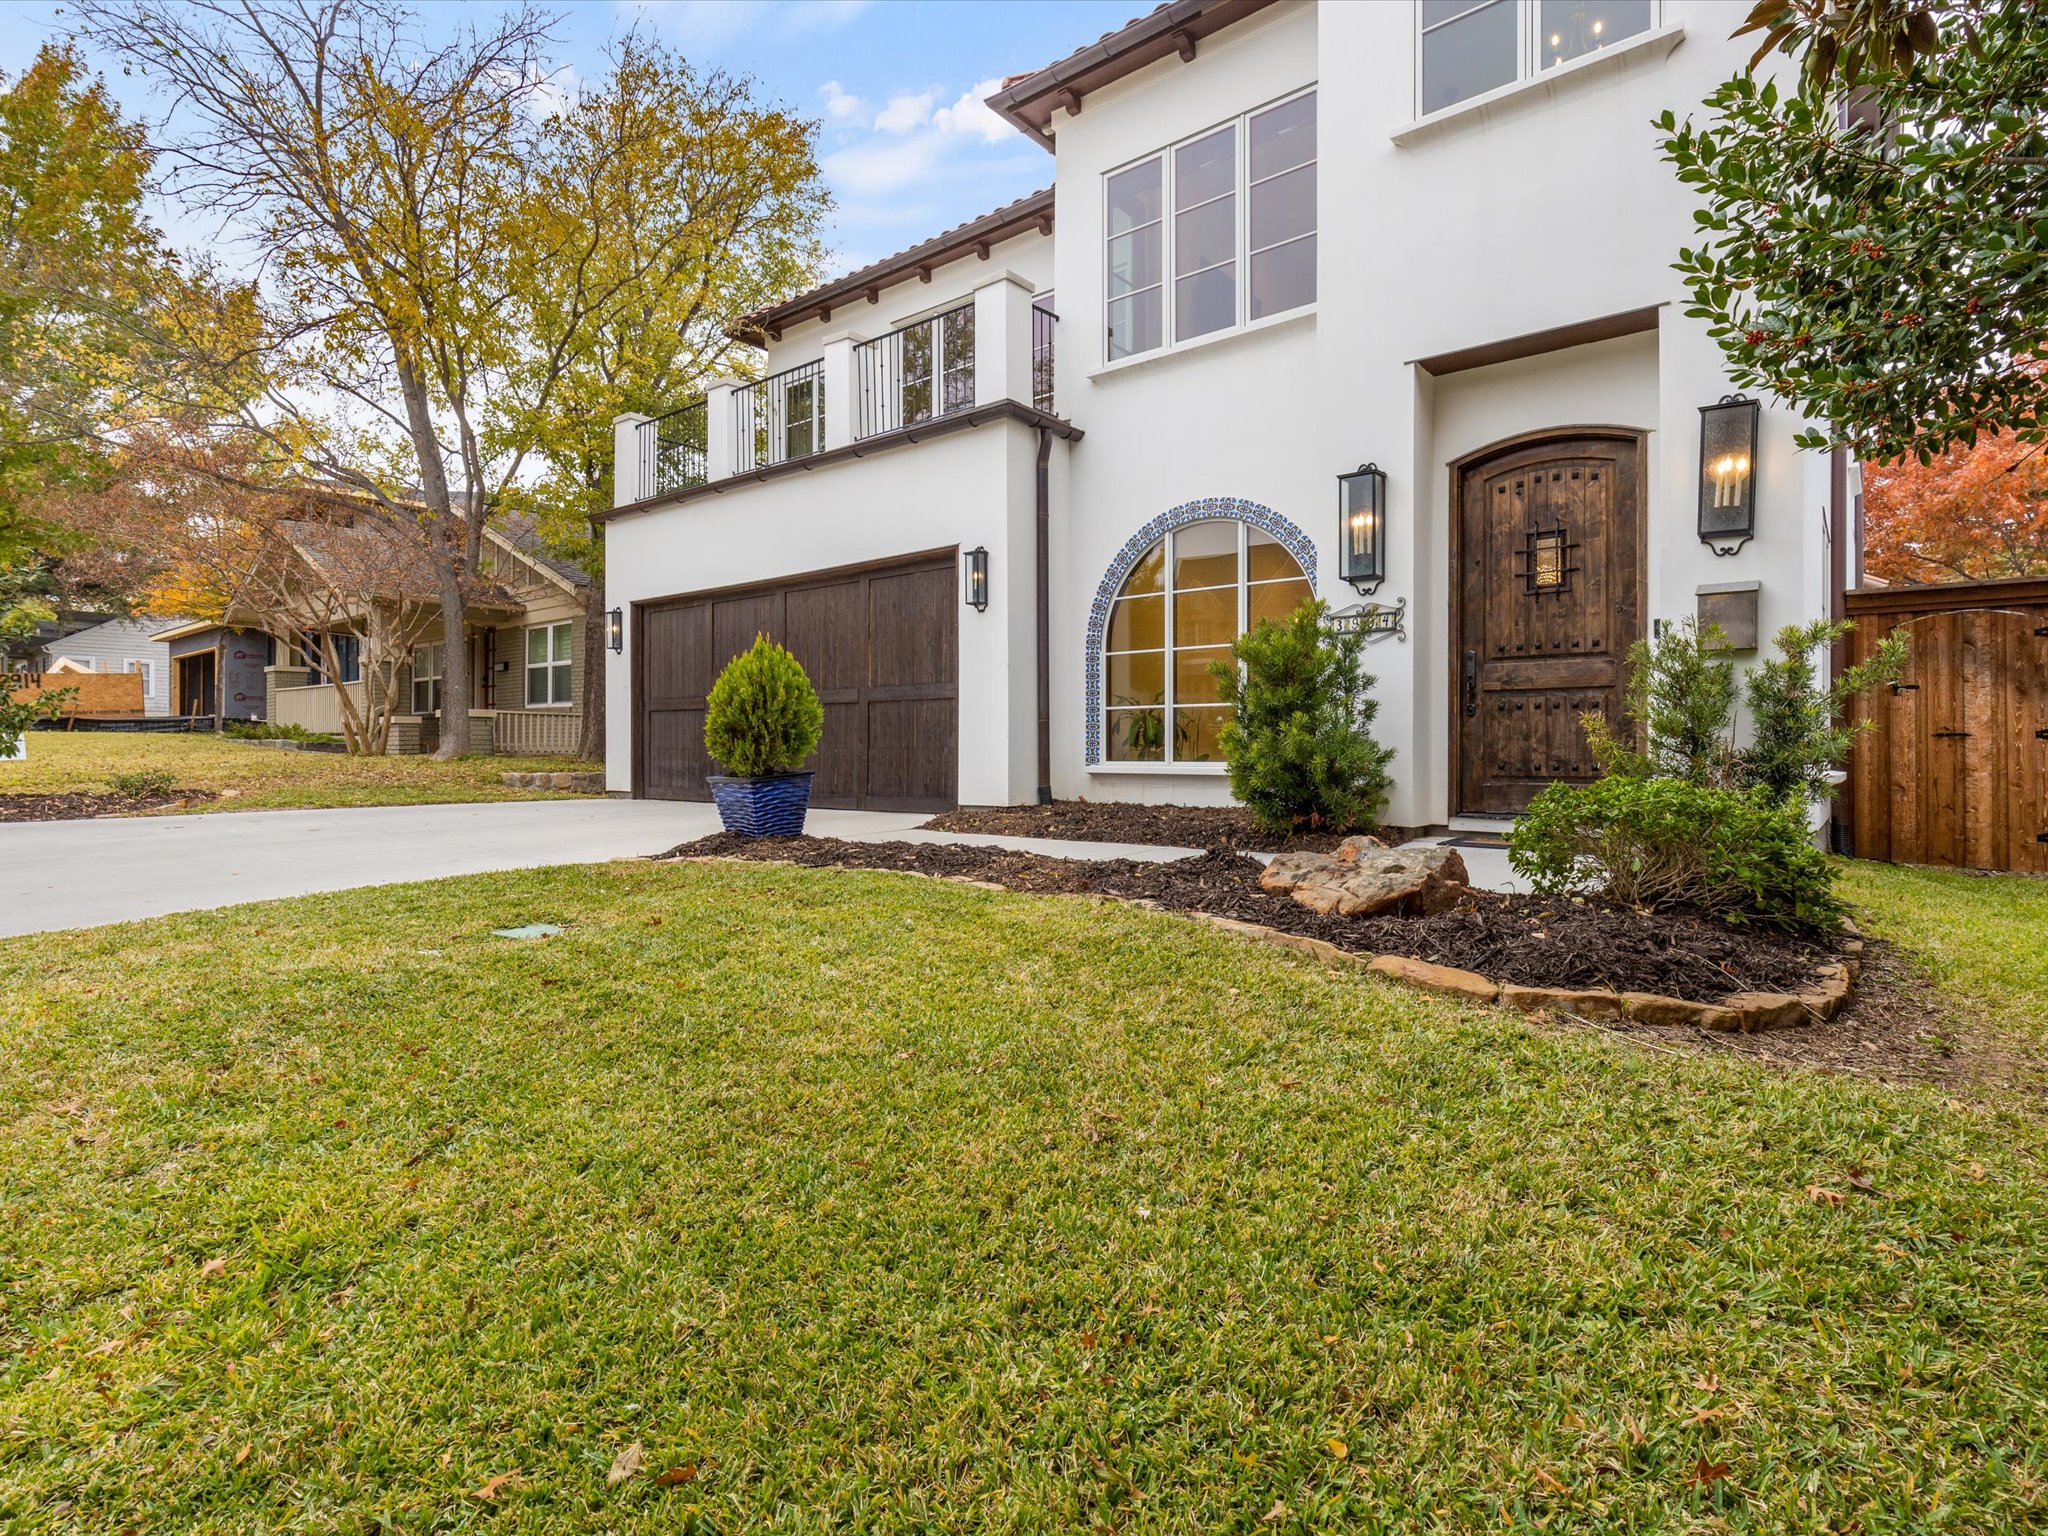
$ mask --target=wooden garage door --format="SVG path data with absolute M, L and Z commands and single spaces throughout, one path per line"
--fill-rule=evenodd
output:
M 825 706 L 822 745 L 807 765 L 817 773 L 811 801 L 818 806 L 884 810 L 940 810 L 957 804 L 957 599 L 954 554 L 945 551 L 886 565 L 821 572 L 776 584 L 695 594 L 635 608 L 636 794 L 648 798 L 707 800 L 707 775 L 716 771 L 702 744 L 705 697 L 725 663 L 763 633 L 787 647 L 804 667 Z

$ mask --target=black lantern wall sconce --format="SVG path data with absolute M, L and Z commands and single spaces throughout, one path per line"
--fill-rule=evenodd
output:
M 606 615 L 607 633 L 607 640 L 610 650 L 617 654 L 623 651 L 624 637 L 624 618 L 622 608 L 614 607 Z
M 979 612 L 985 612 L 989 604 L 989 551 L 984 547 L 979 546 L 964 553 L 963 568 L 965 603 Z
M 1711 405 L 1701 407 L 1701 466 L 1698 537 L 1720 556 L 1733 555 L 1755 535 L 1755 498 L 1760 402 L 1734 393 Z
M 1376 464 L 1368 463 L 1349 473 L 1338 476 L 1340 509 L 1339 576 L 1363 596 L 1375 593 L 1386 577 L 1386 474 Z

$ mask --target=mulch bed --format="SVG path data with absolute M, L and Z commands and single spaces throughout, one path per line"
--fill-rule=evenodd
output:
M 217 798 L 212 791 L 176 789 L 159 795 L 134 797 L 114 792 L 71 792 L 48 794 L 0 794 L 0 822 L 55 821 L 135 814 L 208 801 Z
M 1250 812 L 1240 807 L 1196 807 L 1116 802 L 1060 801 L 1044 806 L 965 808 L 943 813 L 922 824 L 925 828 L 942 831 L 1195 848 L 1249 848 L 1261 851 L 1329 851 L 1347 834 L 1339 832 L 1301 833 L 1279 839 L 1258 830 Z M 1376 834 L 1391 844 L 1407 840 L 1407 829 L 1383 828 Z
M 733 857 L 804 865 L 894 870 L 977 879 L 1027 893 L 1101 894 L 1149 902 L 1167 910 L 1209 913 L 1320 939 L 1352 952 L 1403 955 L 1484 974 L 1502 982 L 1552 988 L 1651 992 L 1705 1003 L 1739 992 L 1795 990 L 1811 983 L 1828 946 L 1681 915 L 1652 915 L 1576 901 L 1475 891 L 1456 909 L 1429 917 L 1349 917 L 1319 914 L 1259 888 L 1260 863 L 1225 846 L 1173 862 L 1081 861 L 975 846 L 850 842 L 827 838 L 749 839 L 721 833 L 673 849 L 666 857 Z

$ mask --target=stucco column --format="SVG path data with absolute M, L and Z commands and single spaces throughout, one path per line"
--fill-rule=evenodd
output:
M 736 449 L 732 393 L 741 381 L 721 378 L 706 385 L 706 482 L 721 480 L 734 474 L 739 467 Z
M 1031 403 L 1031 284 L 1014 273 L 1006 272 L 975 289 L 975 405 L 980 406 L 1008 400 Z
M 829 450 L 849 445 L 855 440 L 857 388 L 855 361 L 857 347 L 864 337 L 850 331 L 833 334 L 824 340 L 821 363 L 824 416 L 824 449 Z
M 627 412 L 614 417 L 614 481 L 613 506 L 621 506 L 641 499 L 652 491 L 652 476 L 640 427 L 653 419 L 642 414 Z

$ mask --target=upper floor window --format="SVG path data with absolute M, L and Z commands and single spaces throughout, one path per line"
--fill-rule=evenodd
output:
M 1192 340 L 1312 304 L 1316 296 L 1316 151 L 1315 94 L 1312 90 L 1205 132 L 1106 178 L 1106 358 L 1113 360 Z
M 1418 115 L 1424 115 L 1542 72 L 1650 29 L 1655 23 L 1656 0 L 1419 0 L 1419 70 Z

